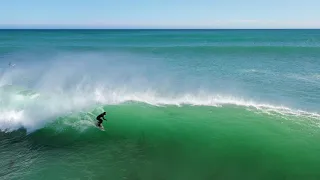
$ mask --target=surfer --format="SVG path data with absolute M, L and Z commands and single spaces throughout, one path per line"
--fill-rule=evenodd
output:
M 97 126 L 101 128 L 101 123 L 102 125 L 103 120 L 107 120 L 103 117 L 106 115 L 106 112 L 101 113 L 103 114 L 98 115 L 96 119 L 98 120 Z

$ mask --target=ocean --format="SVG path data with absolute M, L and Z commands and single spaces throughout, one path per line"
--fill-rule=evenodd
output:
M 155 180 L 320 180 L 320 30 L 73 30 L 0 30 L 0 179 L 7 180 L 68 179 Z M 104 111 L 108 112 L 103 123 L 105 131 L 101 131 L 95 127 L 95 117 Z

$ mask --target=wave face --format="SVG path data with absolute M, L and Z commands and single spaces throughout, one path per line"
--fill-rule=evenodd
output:
M 320 103 L 319 58 L 320 34 L 319 30 L 301 30 L 257 31 L 245 30 L 197 31 L 115 30 L 111 31 L 95 30 L 33 30 L 7 31 L 1 30 L 0 35 L 0 122 L 0 152 L 1 164 L 0 177 L 7 179 L 36 179 L 41 178 L 50 179 L 54 177 L 96 179 L 108 177 L 112 179 L 228 179 L 317 179 L 320 155 L 317 141 L 319 137 Z M 104 122 L 106 132 L 99 131 L 94 125 L 95 117 L 106 110 L 108 122 Z

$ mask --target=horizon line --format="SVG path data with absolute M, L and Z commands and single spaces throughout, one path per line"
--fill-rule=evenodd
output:
M 102 28 L 96 27 L 98 28 L 88 27 L 78 27 L 80 28 L 74 27 L 69 27 L 71 28 L 65 27 L 47 27 L 49 28 L 41 27 L 29 27 L 31 28 L 25 27 L 18 28 L 8 27 L 1 27 L 0 25 L 0 30 L 320 30 L 320 28 Z

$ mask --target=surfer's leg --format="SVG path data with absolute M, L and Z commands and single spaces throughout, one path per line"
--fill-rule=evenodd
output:
M 101 127 L 102 121 L 103 120 L 98 120 L 98 123 L 97 123 L 99 127 Z

